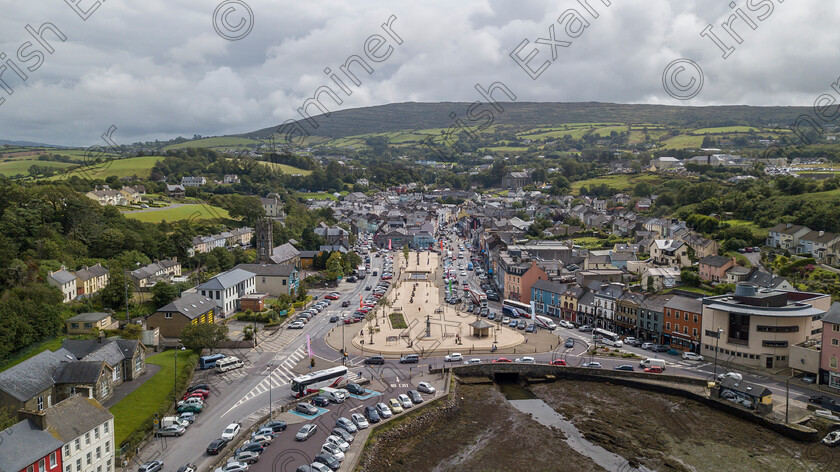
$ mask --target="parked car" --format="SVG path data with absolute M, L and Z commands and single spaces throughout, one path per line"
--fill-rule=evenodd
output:
M 378 402 L 375 406 L 378 413 L 382 419 L 387 419 L 393 416 L 393 414 L 389 407 L 383 402 Z
M 264 434 L 260 435 L 252 435 L 251 440 L 251 442 L 261 443 L 264 447 L 269 445 L 272 443 L 273 439 L 273 435 L 267 435 Z
M 276 420 L 272 420 L 263 425 L 262 428 L 269 428 L 276 433 L 286 430 L 287 426 L 286 421 Z
M 528 324 L 525 328 L 525 332 L 530 333 L 536 332 L 535 331 L 535 327 L 536 327 L 534 323 L 530 323 L 532 324 Z
M 214 472 L 247 472 L 249 467 L 247 463 L 238 461 L 233 461 L 227 463 L 221 467 L 216 468 Z
M 171 436 L 175 436 L 177 437 L 183 435 L 186 429 L 185 427 L 178 424 L 172 424 L 165 427 L 159 429 L 154 433 L 155 437 Z
M 635 346 L 639 346 L 641 343 L 640 341 L 633 337 L 627 337 L 623 340 L 624 344 Z
M 210 389 L 209 385 L 205 384 L 197 384 L 192 386 L 187 389 L 187 392 L 192 392 L 196 390 L 204 390 L 209 392 L 211 390 Z
M 803 375 L 802 380 L 804 383 L 809 384 L 814 384 L 816 381 L 816 375 L 812 374 L 805 374 L 807 375 Z
M 262 453 L 264 449 L 263 445 L 257 442 L 251 442 L 249 441 L 239 448 L 235 450 L 234 455 L 238 454 L 245 451 L 249 451 L 253 452 Z
M 809 402 L 814 403 L 820 405 L 833 405 L 836 403 L 835 400 L 826 396 L 821 395 L 817 396 L 809 396 Z
M 508 325 L 511 328 L 515 328 L 518 326 L 519 322 L 517 319 L 512 319 Z
M 231 423 L 226 427 L 221 436 L 221 438 L 227 441 L 233 440 L 240 431 L 241 425 L 237 423 Z
M 294 438 L 298 441 L 305 441 L 314 434 L 317 430 L 317 426 L 314 424 L 305 424 L 299 431 Z
M 377 423 L 381 420 L 380 416 L 375 406 L 366 406 L 364 410 L 364 414 L 370 424 Z
M 317 396 L 311 400 L 312 405 L 321 407 L 325 407 L 329 406 L 330 402 L 328 398 L 318 395 L 320 396 Z
M 350 394 L 359 395 L 365 395 L 366 393 L 365 389 L 361 386 L 359 384 L 353 383 L 348 383 L 345 387 L 345 388 Z
M 595 361 L 590 361 L 592 362 L 583 363 L 581 366 L 581 367 L 588 368 L 600 368 L 602 367 L 600 363 Z
M 415 354 L 408 354 L 408 355 L 401 357 L 400 361 L 398 361 L 402 364 L 407 363 L 418 363 L 419 361 L 419 355 Z
M 525 357 L 518 358 L 514 361 L 520 363 L 531 363 L 531 364 L 535 363 L 535 359 L 533 357 L 527 356 L 523 356 Z
M 419 392 L 415 390 L 410 390 L 406 393 L 411 400 L 413 404 L 419 404 L 423 402 L 423 399 Z
M 403 408 L 406 409 L 413 407 L 413 404 L 410 398 L 405 394 L 400 394 L 397 398 Z
M 330 448 L 327 448 L 325 444 L 322 448 L 321 452 L 314 457 L 314 462 L 322 464 L 326 466 L 331 470 L 337 470 L 340 466 L 340 462 L 344 460 L 344 453 L 336 454 L 329 453 Z
M 645 350 L 652 350 L 655 345 L 655 344 L 650 342 L 646 342 L 641 344 L 641 348 Z
M 177 407 L 177 412 L 180 413 L 188 412 L 199 413 L 202 411 L 202 405 L 198 404 L 189 403 L 187 404 L 182 404 Z
M 364 360 L 364 364 L 378 364 L 382 365 L 386 362 L 385 361 L 384 357 L 380 356 L 370 356 Z
M 331 434 L 341 437 L 345 441 L 349 443 L 353 442 L 354 438 L 353 435 L 343 428 L 335 427 L 331 432 Z
M 149 461 L 144 463 L 138 468 L 138 472 L 159 472 L 163 470 L 164 463 L 158 460 Z
M 823 438 L 821 442 L 826 445 L 830 447 L 836 446 L 836 445 L 840 444 L 840 430 L 836 430 L 830 432 Z
M 358 431 L 357 425 L 349 419 L 345 417 L 341 417 L 336 420 L 336 427 L 343 429 L 349 433 L 354 433 Z
M 294 321 L 296 322 L 292 322 L 288 327 L 288 329 L 303 329 L 304 327 L 304 323 L 300 321 Z
M 657 344 L 658 345 L 654 345 L 654 346 L 651 350 L 655 352 L 667 352 L 671 349 L 669 346 L 665 345 L 661 345 Z
M 395 414 L 402 413 L 403 409 L 401 405 L 397 399 L 393 398 L 388 401 L 388 407 L 394 415 Z
M 302 402 L 298 403 L 295 409 L 296 412 L 311 416 L 317 415 L 321 411 L 316 407 L 309 403 Z
M 492 361 L 494 363 L 508 363 L 513 362 L 509 359 L 504 357 L 500 357 Z
M 633 371 L 635 370 L 633 365 L 627 364 L 623 364 L 615 367 L 614 366 L 614 370 Z
M 465 360 L 462 365 L 466 365 L 479 364 L 481 363 L 481 359 L 477 358 L 471 358 L 473 359 Z
M 260 456 L 258 453 L 251 451 L 243 451 L 233 457 L 233 460 L 240 462 L 243 462 L 247 464 L 253 464 L 259 461 Z
M 251 439 L 255 438 L 257 436 L 264 435 L 268 436 L 273 439 L 276 437 L 278 433 L 276 433 L 270 428 L 264 427 L 262 427 L 251 433 Z
M 663 371 L 663 369 L 659 366 L 652 366 L 647 368 L 646 369 L 645 367 L 644 372 L 649 373 L 662 373 Z
M 573 329 L 574 327 L 574 325 L 570 322 L 566 320 L 560 320 L 558 323 L 561 327 L 569 329 Z
M 206 451 L 208 455 L 217 455 L 225 446 L 229 442 L 223 439 L 219 438 L 212 441 L 207 447 Z
M 185 412 L 183 413 L 182 413 L 178 416 L 179 420 L 188 422 L 190 424 L 194 423 L 196 417 L 194 412 Z
M 351 416 L 352 425 L 353 425 L 359 430 L 368 428 L 370 423 L 367 420 L 362 414 L 357 413 L 353 413 Z
M 198 472 L 198 467 L 194 464 L 189 464 L 189 463 L 183 466 L 182 466 L 177 469 L 177 472 Z
M 578 330 L 581 332 L 590 332 L 594 329 L 591 326 L 587 325 L 583 325 L 578 328 Z
M 704 357 L 701 355 L 691 352 L 683 352 L 682 355 L 682 359 L 696 361 L 703 361 Z

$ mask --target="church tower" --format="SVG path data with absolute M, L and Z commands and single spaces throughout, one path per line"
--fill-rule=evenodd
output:
M 272 221 L 268 218 L 262 218 L 257 221 L 255 226 L 256 240 L 257 256 L 256 263 L 263 264 L 270 264 L 271 262 L 270 258 L 273 248 L 273 228 Z

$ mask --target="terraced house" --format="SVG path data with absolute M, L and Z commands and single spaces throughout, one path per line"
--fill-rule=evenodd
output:
M 76 279 L 77 295 L 90 296 L 105 288 L 108 282 L 109 276 L 109 271 L 99 263 L 90 267 L 86 266 L 75 272 Z

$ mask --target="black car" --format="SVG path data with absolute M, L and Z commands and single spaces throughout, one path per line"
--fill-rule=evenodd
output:
M 339 318 L 340 317 L 336 315 L 332 315 L 329 320 L 330 323 L 334 323 L 338 322 Z
M 206 450 L 208 455 L 217 455 L 225 447 L 228 442 L 227 440 L 220 438 L 211 441 Z
M 366 358 L 364 362 L 366 364 L 377 364 L 384 365 L 385 361 L 384 357 L 380 356 L 372 356 L 367 358 Z
M 264 449 L 264 447 L 261 443 L 257 442 L 248 442 L 241 447 L 235 450 L 234 456 L 242 452 L 247 451 L 262 453 Z
M 287 425 L 285 421 L 277 420 L 272 420 L 263 425 L 262 428 L 270 428 L 276 433 L 287 430 Z
M 329 406 L 330 402 L 327 398 L 319 395 L 312 399 L 311 403 L 316 406 L 323 407 L 325 407 Z
M 196 390 L 205 390 L 209 391 L 210 389 L 209 385 L 205 384 L 197 384 L 192 386 L 187 389 L 187 392 L 192 392 Z
M 366 391 L 363 387 L 357 384 L 353 383 L 348 383 L 345 388 L 349 393 L 357 395 L 365 395 Z
M 350 302 L 346 300 L 344 301 L 343 301 L 341 306 L 344 307 L 348 307 L 350 306 Z
M 138 468 L 138 472 L 160 472 L 163 468 L 163 461 L 153 460 L 143 464 Z
M 355 283 L 357 282 L 357 278 L 353 276 L 351 276 L 347 278 L 346 281 L 350 283 Z
M 634 371 L 635 370 L 633 366 L 629 364 L 622 364 L 624 365 L 619 365 L 615 367 L 614 366 L 614 370 L 630 371 Z
M 820 405 L 835 405 L 835 400 L 831 398 L 826 396 L 821 395 L 819 396 L 809 396 L 809 402 Z
M 337 470 L 340 466 L 340 462 L 336 458 L 330 454 L 324 453 L 320 453 L 314 457 L 313 462 L 321 463 L 333 470 Z
M 366 406 L 364 412 L 365 416 L 370 423 L 377 423 L 380 421 L 380 417 L 375 407 L 373 406 Z
M 423 402 L 423 400 L 420 394 L 415 390 L 410 390 L 406 393 L 414 404 L 418 404 Z

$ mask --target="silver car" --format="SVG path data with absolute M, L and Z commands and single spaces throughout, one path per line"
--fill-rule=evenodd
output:
M 362 415 L 358 413 L 352 413 L 351 418 L 353 423 L 359 430 L 368 428 L 369 424 L 366 418 Z

